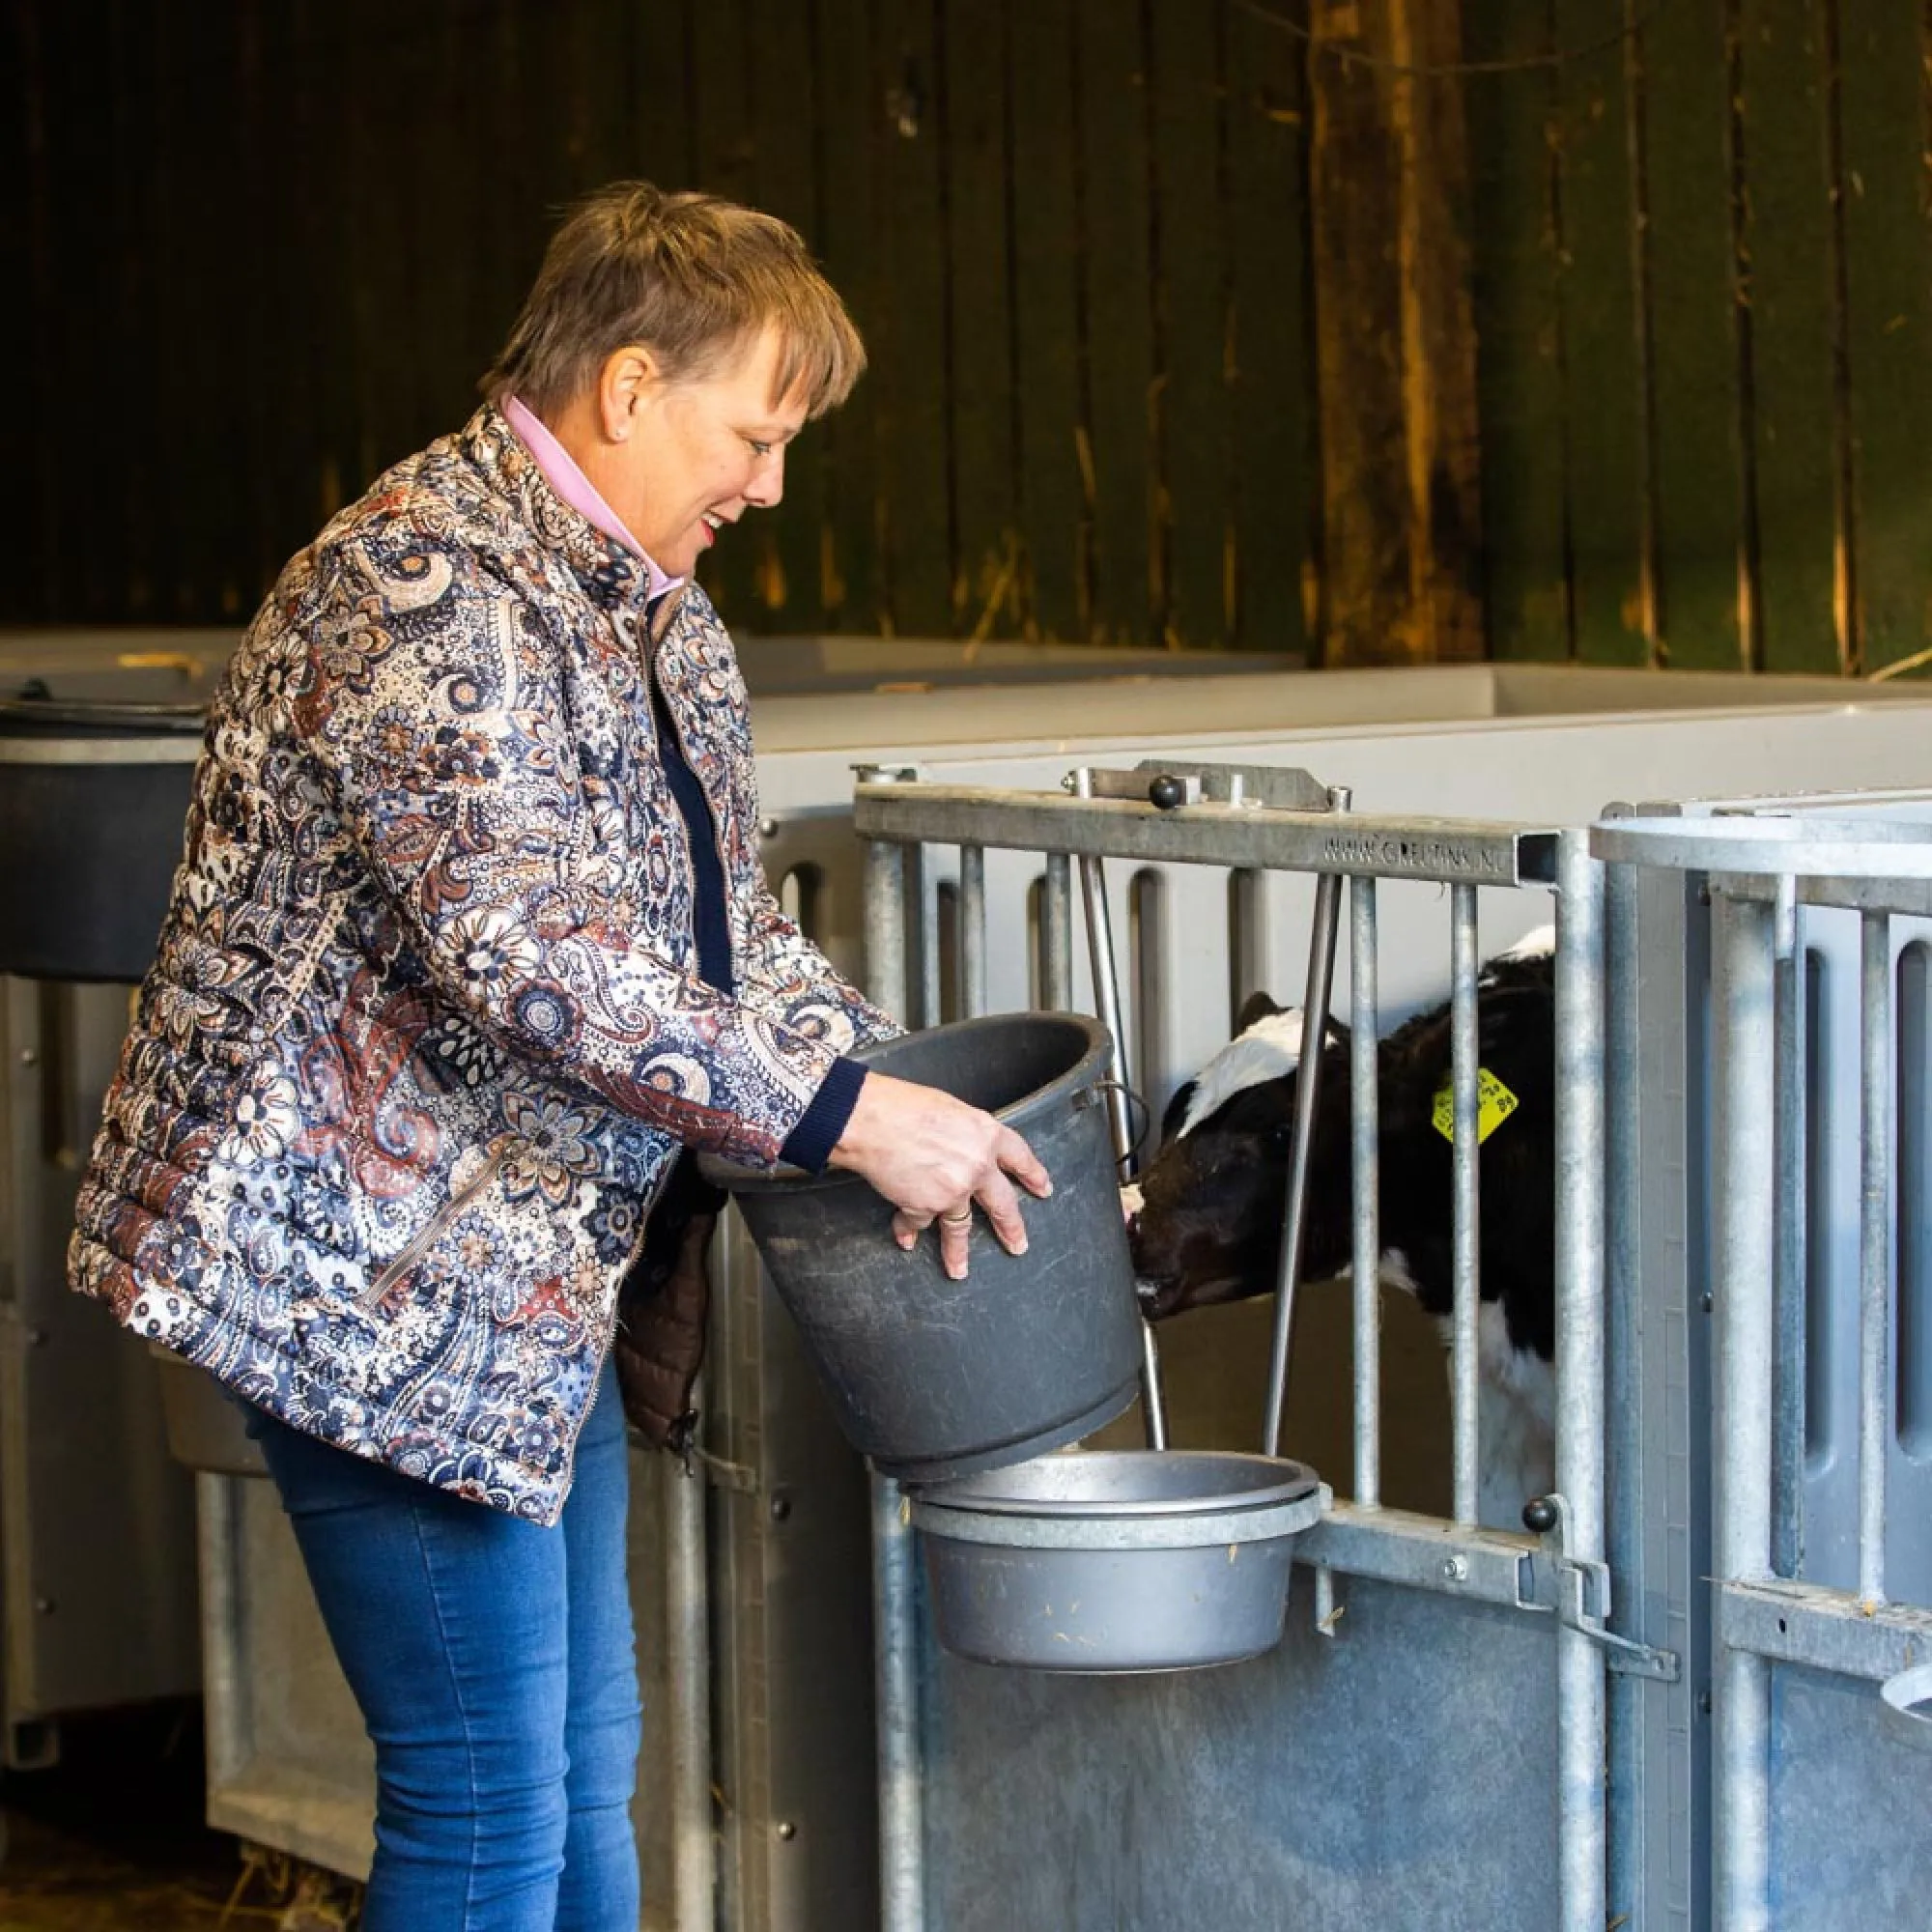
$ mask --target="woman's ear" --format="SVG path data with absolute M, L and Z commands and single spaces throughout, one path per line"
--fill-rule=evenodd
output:
M 643 345 L 626 345 L 609 355 L 600 374 L 597 392 L 599 426 L 608 441 L 627 441 L 663 389 L 663 369 L 654 355 Z
M 1284 1010 L 1264 989 L 1257 989 L 1251 993 L 1243 1003 L 1235 1020 L 1234 1036 L 1237 1037 L 1260 1020 Z

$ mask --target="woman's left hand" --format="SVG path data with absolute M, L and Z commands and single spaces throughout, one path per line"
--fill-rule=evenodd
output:
M 899 1247 L 910 1250 L 923 1230 L 938 1222 L 942 1266 L 951 1279 L 966 1276 L 973 1206 L 983 1208 L 994 1234 L 1010 1254 L 1025 1253 L 1027 1240 L 1014 1180 L 1040 1199 L 1052 1193 L 1050 1177 L 1022 1137 L 984 1112 L 941 1091 L 870 1071 L 830 1163 L 858 1173 L 895 1206 L 893 1231 Z

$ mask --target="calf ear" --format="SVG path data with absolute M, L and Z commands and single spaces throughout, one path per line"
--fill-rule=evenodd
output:
M 1243 1003 L 1236 1018 L 1234 1031 L 1236 1037 L 1260 1020 L 1284 1010 L 1264 989 L 1256 989 Z
M 1175 1138 L 1179 1132 L 1196 1090 L 1196 1082 L 1190 1079 L 1178 1089 L 1168 1103 L 1161 1120 L 1160 1143 L 1163 1147 Z
M 1349 1023 L 1332 1016 L 1327 1020 L 1326 1037 L 1331 1043 L 1347 1045 L 1352 1039 L 1352 1029 Z

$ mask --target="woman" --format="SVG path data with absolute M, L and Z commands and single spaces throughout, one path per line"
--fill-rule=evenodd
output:
M 364 1921 L 370 1932 L 636 1926 L 639 1884 L 629 1817 L 639 1719 L 624 1561 L 626 1445 L 610 1355 L 620 1290 L 680 1150 L 855 1170 L 894 1203 L 901 1246 L 938 1220 L 942 1266 L 961 1275 L 973 1203 L 1015 1252 L 1025 1243 L 1012 1179 L 1043 1195 L 1048 1179 L 1019 1137 L 961 1102 L 864 1069 L 843 1051 L 892 1030 L 782 916 L 762 879 L 746 696 L 727 638 L 690 572 L 746 512 L 777 503 L 790 439 L 850 391 L 864 353 L 838 298 L 782 223 L 717 200 L 620 183 L 590 197 L 561 227 L 471 422 L 391 470 L 290 564 L 240 647 L 213 705 L 173 899 L 79 1199 L 71 1274 L 130 1326 L 204 1366 L 245 1401 L 378 1755 L 377 1851 Z M 689 1359 L 653 1380 L 647 1359 L 630 1379 L 668 1421 Z M 648 1357 L 656 1310 L 639 1309 L 626 1337 Z

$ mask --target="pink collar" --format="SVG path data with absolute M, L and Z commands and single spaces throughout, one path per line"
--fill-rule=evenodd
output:
M 681 585 L 686 580 L 666 576 L 548 427 L 519 398 L 509 396 L 502 405 L 503 415 L 527 449 L 556 495 L 596 527 L 641 557 L 647 570 L 647 598 L 651 600 Z

